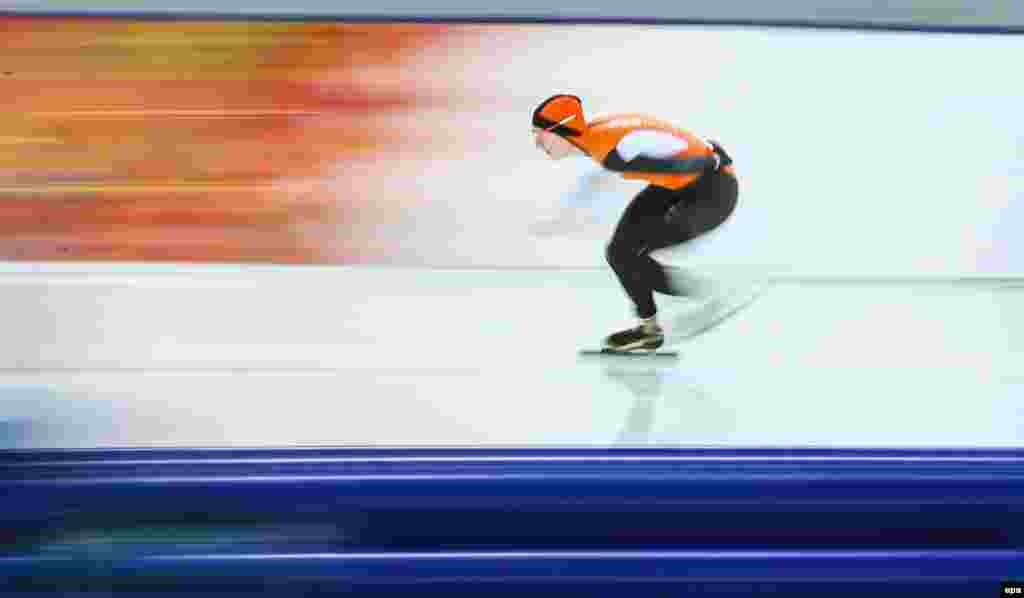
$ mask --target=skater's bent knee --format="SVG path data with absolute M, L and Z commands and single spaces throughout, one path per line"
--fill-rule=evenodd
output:
M 605 255 L 607 263 L 614 269 L 618 270 L 627 267 L 635 257 L 635 252 L 618 244 L 612 243 L 606 247 Z
M 615 243 L 610 243 L 606 246 L 605 253 L 605 258 L 608 264 L 614 268 L 617 264 L 621 263 L 620 251 Z
M 605 257 L 608 264 L 614 268 L 621 268 L 636 264 L 639 258 L 646 253 L 640 248 L 626 244 L 618 243 L 613 241 L 607 245 L 605 252 Z

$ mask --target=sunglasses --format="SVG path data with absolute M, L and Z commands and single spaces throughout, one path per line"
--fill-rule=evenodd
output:
M 551 132 L 556 128 L 560 126 L 564 125 L 576 118 L 576 115 L 571 115 L 544 129 L 544 132 Z

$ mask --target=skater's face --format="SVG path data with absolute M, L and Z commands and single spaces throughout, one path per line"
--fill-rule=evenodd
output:
M 533 132 L 535 139 L 535 145 L 546 153 L 551 159 L 558 160 L 571 155 L 577 150 L 572 144 L 560 136 L 552 132 L 534 127 Z

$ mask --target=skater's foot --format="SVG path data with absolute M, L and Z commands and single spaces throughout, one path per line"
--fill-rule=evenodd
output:
M 661 347 L 664 342 L 664 335 L 662 329 L 656 324 L 643 323 L 636 327 L 615 333 L 605 339 L 605 349 L 616 352 L 649 351 L 653 351 Z

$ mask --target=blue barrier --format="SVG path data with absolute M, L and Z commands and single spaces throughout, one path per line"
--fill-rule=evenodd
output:
M 8 578 L 10 591 L 67 593 L 74 588 L 124 592 L 181 591 L 253 592 L 269 583 L 280 592 L 385 592 L 397 588 L 442 590 L 447 595 L 511 592 L 583 592 L 620 583 L 654 596 L 693 583 L 716 595 L 747 595 L 770 591 L 793 595 L 904 594 L 928 589 L 930 595 L 998 595 L 999 581 L 1024 577 L 1024 457 L 1022 451 L 660 450 L 383 450 L 278 449 L 271 450 L 0 451 L 0 579 Z

